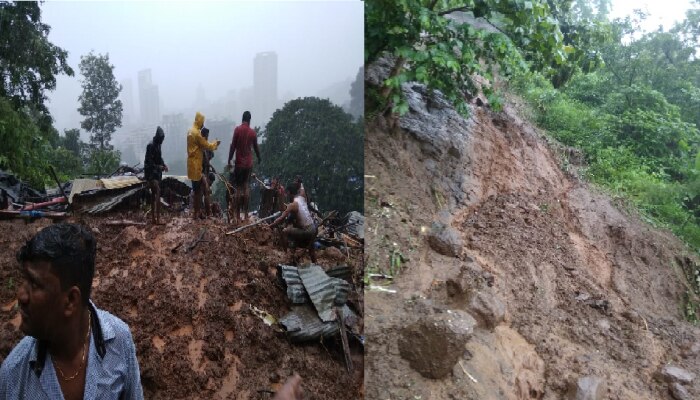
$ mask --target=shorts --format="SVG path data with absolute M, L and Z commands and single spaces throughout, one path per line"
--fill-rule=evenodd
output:
M 289 227 L 284 230 L 286 233 L 288 238 L 294 242 L 297 247 L 305 248 L 309 246 L 313 243 L 317 236 L 317 228 L 314 226 L 310 226 L 306 228 Z
M 241 168 L 243 167 L 235 167 L 232 176 L 231 174 L 232 179 L 232 183 L 237 187 L 243 187 L 247 185 L 252 172 L 252 168 Z

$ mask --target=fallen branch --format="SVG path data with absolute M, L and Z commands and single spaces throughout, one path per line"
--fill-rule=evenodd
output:
M 282 213 L 278 211 L 278 212 L 275 213 L 267 217 L 261 219 L 257 221 L 250 224 L 245 225 L 234 230 L 226 233 L 226 235 L 229 235 L 237 233 L 241 231 L 260 224 L 263 222 L 276 218 Z
M 144 222 L 141 222 L 125 220 L 117 220 L 113 221 L 108 221 L 104 222 L 104 225 L 115 226 L 143 226 L 148 225 Z
M 203 238 L 206 232 L 206 230 L 204 227 L 200 232 L 199 236 L 192 244 L 188 245 L 187 250 L 186 248 L 185 252 L 189 252 L 194 249 L 197 245 L 198 244 L 203 241 Z
M 340 333 L 345 360 L 346 366 L 348 372 L 352 372 L 353 368 L 353 365 L 350 353 L 349 345 L 348 340 L 346 333 L 345 326 L 342 309 L 340 308 L 335 308 L 335 310 L 339 326 Z

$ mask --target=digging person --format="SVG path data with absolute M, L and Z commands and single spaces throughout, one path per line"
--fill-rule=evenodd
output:
M 155 135 L 152 140 L 147 146 L 144 164 L 144 175 L 151 193 L 151 202 L 152 224 L 160 224 L 159 218 L 160 210 L 160 186 L 162 178 L 162 173 L 168 171 L 168 167 L 164 162 L 162 157 L 161 148 L 165 135 L 162 128 L 158 126 Z
M 269 226 L 272 228 L 284 221 L 290 215 L 292 219 L 292 226 L 285 227 L 282 231 L 282 235 L 283 241 L 287 247 L 290 247 L 290 240 L 294 242 L 295 247 L 307 248 L 312 262 L 316 262 L 315 250 L 313 245 L 318 233 L 316 225 L 312 217 L 304 197 L 299 194 L 300 184 L 290 184 L 287 188 L 287 192 L 293 200 L 286 208 L 284 212 Z M 291 247 L 294 257 L 295 248 Z
M 252 150 L 254 149 L 259 164 L 261 162 L 256 133 L 250 126 L 251 114 L 249 111 L 244 111 L 242 118 L 242 124 L 235 128 L 227 162 L 229 169 L 231 168 L 231 161 L 235 153 L 235 164 L 233 172 L 231 175 L 233 183 L 236 189 L 233 204 L 233 214 L 234 224 L 238 224 L 240 217 L 240 212 L 244 211 L 244 220 L 248 220 L 249 192 L 249 181 L 251 174 L 253 165 Z
M 203 154 L 203 150 L 216 150 L 220 143 L 220 139 L 213 142 L 207 141 L 201 134 L 201 130 L 203 126 L 205 118 L 203 114 L 197 111 L 193 125 L 188 131 L 187 140 L 187 149 L 188 159 L 187 163 L 188 179 L 192 180 L 193 194 L 193 219 L 205 218 L 200 211 L 202 202 L 203 186 L 202 182 Z
M 108 312 L 98 309 L 90 299 L 95 264 L 96 240 L 88 230 L 80 225 L 60 223 L 48 226 L 39 232 L 22 247 L 17 255 L 24 281 L 18 288 L 17 296 L 21 317 L 20 328 L 26 336 L 13 349 L 0 367 L 0 399 L 79 399 L 88 398 L 111 399 L 142 399 L 143 395 L 134 342 L 127 324 Z

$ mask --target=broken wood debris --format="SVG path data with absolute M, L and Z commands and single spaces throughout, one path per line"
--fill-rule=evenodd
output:
M 226 235 L 229 235 L 234 234 L 249 228 L 260 224 L 263 222 L 277 218 L 280 214 L 281 216 L 281 212 L 277 212 L 267 217 L 260 219 L 255 222 L 245 225 L 234 230 L 226 233 Z

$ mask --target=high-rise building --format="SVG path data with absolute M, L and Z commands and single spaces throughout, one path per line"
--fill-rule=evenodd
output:
M 139 96 L 141 123 L 149 125 L 154 125 L 160 123 L 160 103 L 158 86 L 152 84 L 151 73 L 151 69 L 146 69 L 138 72 Z
M 126 79 L 121 82 L 122 89 L 119 97 L 122 103 L 123 107 L 123 111 L 122 126 L 128 126 L 135 122 L 133 92 L 132 79 Z
M 254 98 L 253 117 L 262 125 L 268 121 L 277 107 L 278 102 L 277 93 L 277 54 L 271 51 L 256 54 L 254 61 L 254 73 L 253 82 Z

